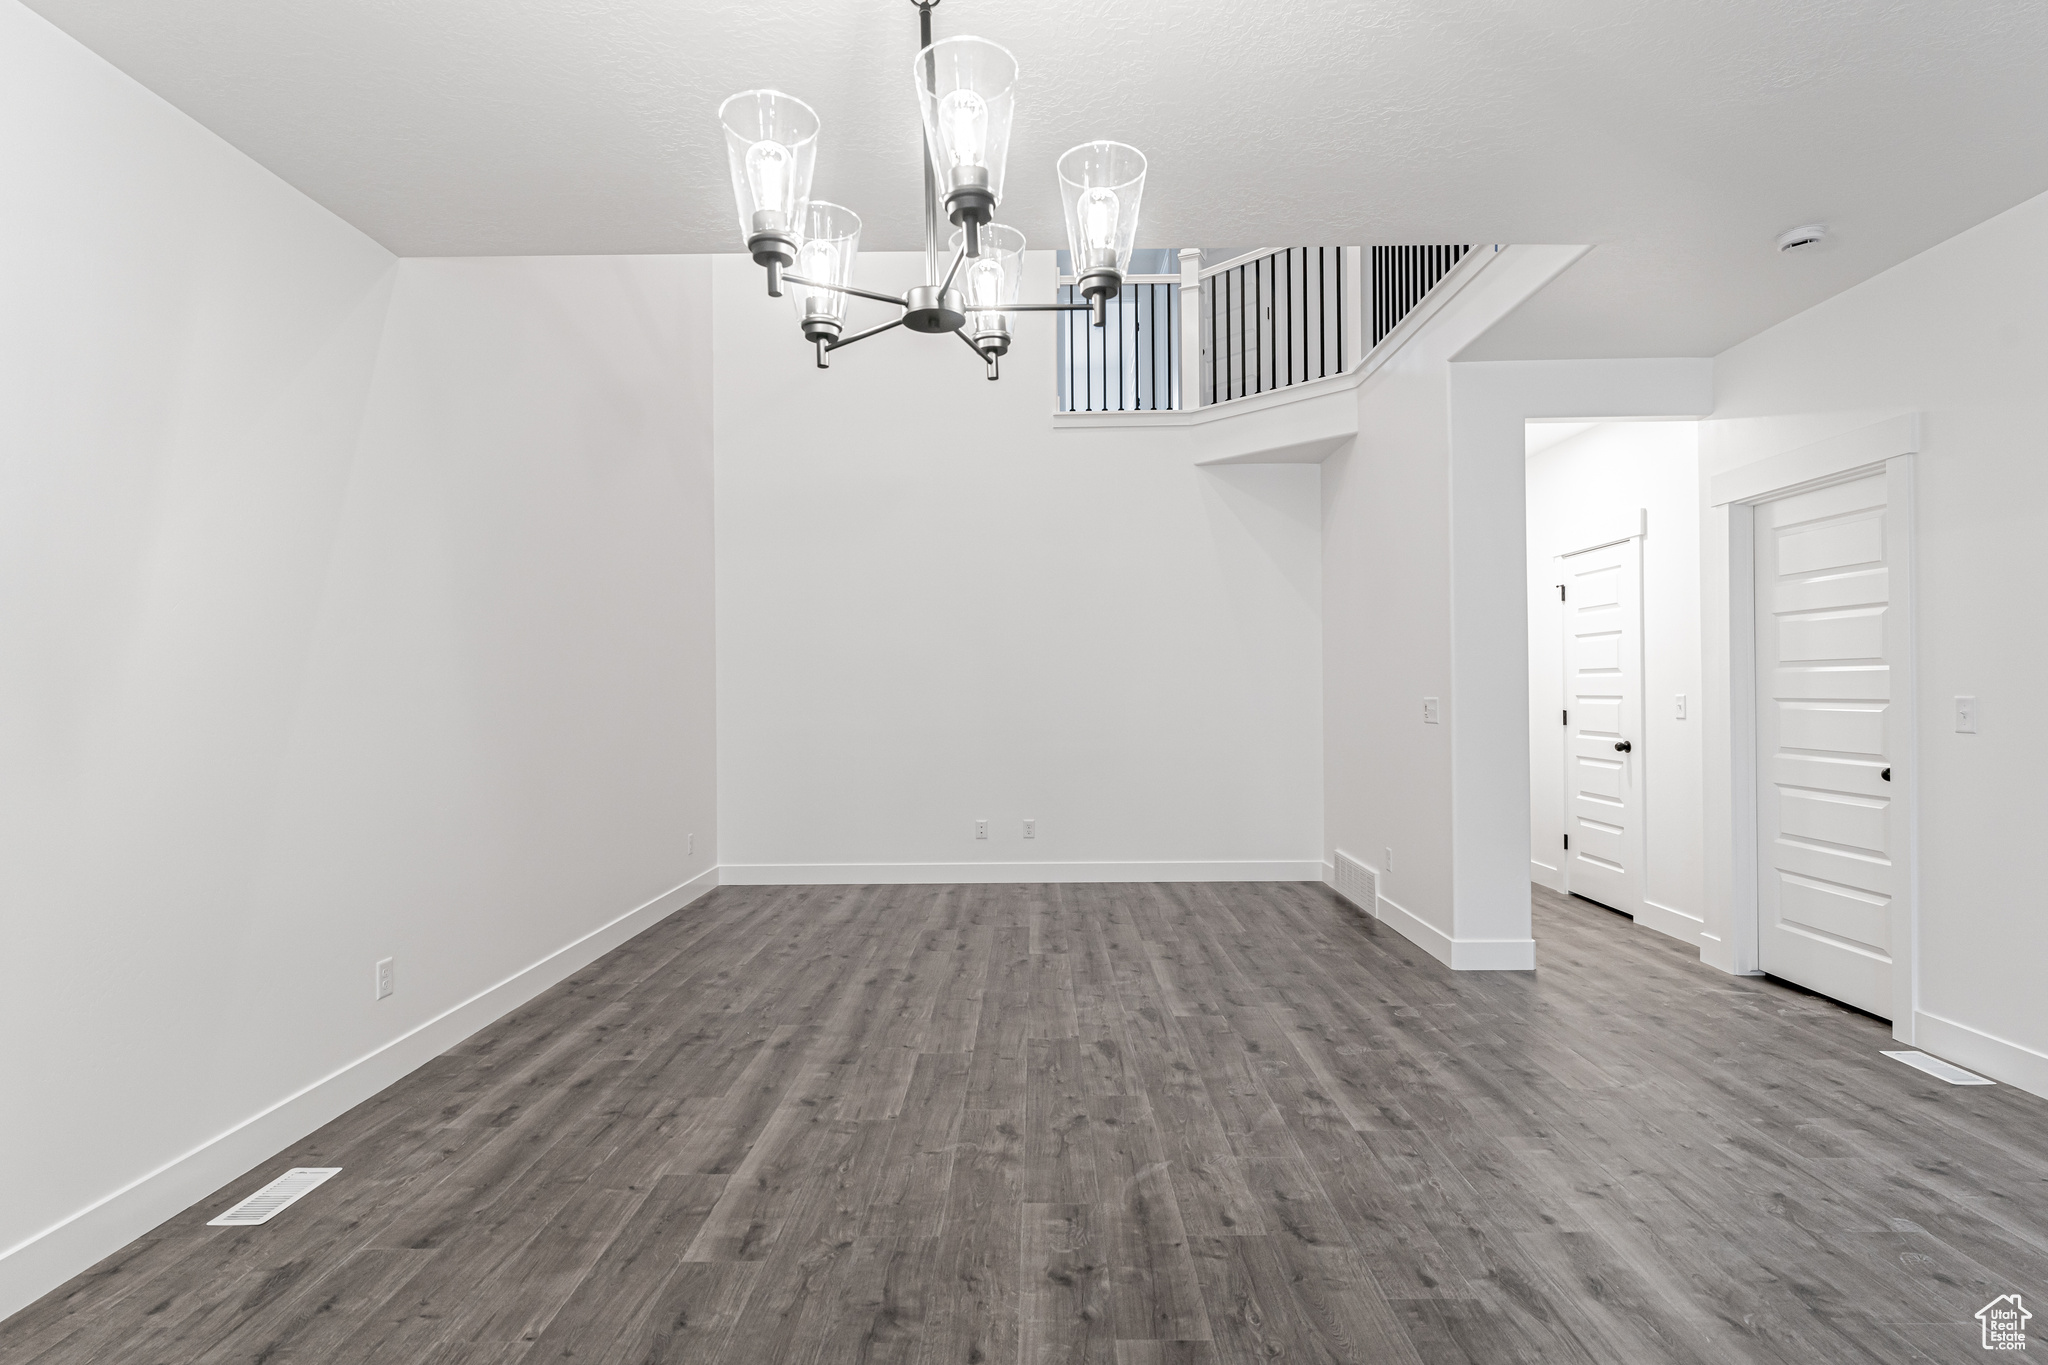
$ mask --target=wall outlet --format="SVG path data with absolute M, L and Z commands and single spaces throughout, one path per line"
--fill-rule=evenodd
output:
M 1434 697 L 1425 697 L 1422 704 L 1423 720 L 1425 724 L 1438 724 L 1440 719 L 1439 699 Z
M 1392 869 L 1392 852 L 1390 847 L 1383 850 L 1383 858 L 1382 873 L 1390 873 Z
M 986 819 L 974 821 L 975 835 L 976 840 L 986 840 L 989 836 L 988 831 L 989 823 Z
M 691 833 L 686 836 L 686 855 L 694 857 L 694 833 Z
M 1956 696 L 1955 701 L 1955 731 L 1959 733 L 1972 734 L 1977 733 L 1977 699 L 1973 696 Z
M 1027 819 L 1022 822 L 1022 837 L 1025 839 L 1035 839 L 1035 827 L 1036 823 L 1035 819 Z
M 1676 694 L 1675 701 L 1675 719 L 1680 720 L 1686 719 L 1687 711 L 1687 699 L 1686 694 Z
M 393 958 L 384 958 L 375 964 L 375 999 L 382 999 L 392 996 L 395 990 L 395 963 Z

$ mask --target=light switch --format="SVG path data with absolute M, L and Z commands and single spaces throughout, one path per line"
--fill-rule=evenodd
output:
M 1955 729 L 1957 733 L 1973 734 L 1977 732 L 1977 699 L 1973 696 L 1956 696 L 1955 701 Z
M 1438 724 L 1440 718 L 1439 699 L 1434 697 L 1425 697 L 1423 701 L 1423 719 L 1426 724 Z
M 1685 694 L 1676 694 L 1675 701 L 1675 718 L 1679 720 L 1686 720 L 1687 710 L 1687 698 Z

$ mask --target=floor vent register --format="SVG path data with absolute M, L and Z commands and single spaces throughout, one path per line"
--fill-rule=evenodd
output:
M 341 1168 L 293 1168 L 208 1222 L 208 1226 L 250 1226 L 263 1224 L 305 1195 L 340 1172 Z

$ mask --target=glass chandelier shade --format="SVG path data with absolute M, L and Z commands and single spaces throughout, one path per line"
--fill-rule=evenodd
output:
M 994 202 L 1000 202 L 1014 110 L 1014 90 L 1018 69 L 1014 57 L 1000 45 L 978 37 L 964 36 L 941 40 L 922 50 L 915 59 L 914 76 L 932 161 L 942 195 L 965 189 L 985 189 Z
M 815 289 L 797 284 L 792 295 L 799 321 L 826 319 L 843 324 L 851 295 L 839 291 L 850 284 L 861 231 L 861 219 L 849 208 L 823 201 L 813 201 L 807 206 L 793 273 L 841 289 Z
M 742 92 L 727 99 L 718 111 L 724 133 L 742 237 L 752 251 L 754 239 L 763 235 L 792 240 L 801 236 L 809 203 L 820 122 L 814 111 L 802 101 L 778 91 L 762 89 Z
M 963 265 L 963 291 L 969 308 L 967 333 L 1009 332 L 1013 316 L 1006 312 L 981 311 L 995 305 L 1015 305 L 1020 299 L 1026 238 L 1022 232 L 1006 225 L 988 224 L 979 230 L 981 256 Z M 958 254 L 964 246 L 965 230 L 954 232 L 949 249 Z
M 1103 269 L 1126 274 L 1134 244 L 1147 165 L 1144 155 L 1128 145 L 1106 140 L 1077 145 L 1061 156 L 1057 166 L 1076 276 Z

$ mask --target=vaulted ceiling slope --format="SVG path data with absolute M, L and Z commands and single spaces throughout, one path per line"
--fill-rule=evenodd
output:
M 1106 135 L 1141 146 L 1152 159 L 1141 244 L 1411 242 L 1591 243 L 1598 249 L 1492 333 L 1473 354 L 1493 358 L 1712 354 L 2048 187 L 2048 5 L 2028 0 L 1172 0 L 1115 6 L 1099 0 L 944 0 L 934 15 L 939 35 L 975 32 L 1013 48 L 1024 70 L 1004 216 L 1042 247 L 1060 239 L 1054 158 L 1072 143 Z M 31 7 L 392 250 L 405 255 L 733 251 L 739 246 L 714 111 L 726 93 L 767 84 L 805 97 L 825 120 L 817 193 L 862 213 L 868 250 L 919 244 L 914 7 L 903 0 L 30 0 Z M 1834 229 L 1825 246 L 1781 257 L 1772 244 L 1780 230 L 1817 219 Z

